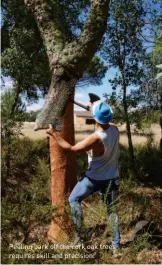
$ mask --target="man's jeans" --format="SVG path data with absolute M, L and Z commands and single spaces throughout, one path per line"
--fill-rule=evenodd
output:
M 117 178 L 110 180 L 104 180 L 100 181 L 91 179 L 86 176 L 84 176 L 76 185 L 73 190 L 69 198 L 71 209 L 73 221 L 77 232 L 81 231 L 82 225 L 82 218 L 83 220 L 82 214 L 81 201 L 85 199 L 94 192 L 99 191 L 102 193 L 102 197 L 103 201 L 106 203 L 108 213 L 113 235 L 112 236 L 112 246 L 114 247 L 118 247 L 120 243 L 120 234 L 118 224 L 118 216 L 116 212 L 116 207 L 118 192 L 118 185 L 119 179 Z

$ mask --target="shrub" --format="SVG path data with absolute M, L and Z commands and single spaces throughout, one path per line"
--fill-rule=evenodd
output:
M 35 226 L 41 226 L 49 223 L 52 217 L 52 210 L 50 198 L 50 180 L 49 159 L 49 155 L 47 143 L 45 140 L 34 142 L 26 138 L 22 139 L 16 138 L 12 138 L 10 149 L 10 167 L 9 176 L 7 173 L 5 159 L 5 153 L 2 145 L 2 251 L 6 249 L 6 244 L 16 241 L 26 242 Z
M 161 179 L 162 173 L 162 158 L 160 150 L 158 146 L 151 141 L 149 139 L 148 141 L 145 145 L 137 146 L 134 147 L 135 159 L 135 164 L 137 172 L 137 174 L 135 180 L 138 181 L 145 183 L 145 185 L 149 185 L 149 183 L 155 185 L 162 186 L 162 177 Z M 125 147 L 121 149 L 120 161 L 119 165 L 120 173 L 121 178 L 130 178 L 131 176 L 130 169 L 130 163 L 129 154 L 127 148 L 125 148 Z

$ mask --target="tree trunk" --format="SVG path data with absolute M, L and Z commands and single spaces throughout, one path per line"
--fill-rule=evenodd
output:
M 160 146 L 160 150 L 162 154 L 162 92 L 160 95 L 160 109 L 161 113 L 159 122 L 161 129 L 161 133 Z
M 128 146 L 129 150 L 130 158 L 131 163 L 133 164 L 134 160 L 134 150 L 132 141 L 131 132 L 130 123 L 128 113 L 127 101 L 126 92 L 126 86 L 124 78 L 124 74 L 122 72 L 122 76 L 123 90 L 123 103 L 124 111 L 126 126 L 127 135 L 128 139 Z
M 36 124 L 35 130 L 42 129 L 46 129 L 48 128 L 50 123 L 55 122 L 57 123 L 58 121 L 62 120 L 63 116 L 65 112 L 65 109 L 68 103 L 70 98 L 74 93 L 75 86 L 78 79 L 70 75 L 70 73 L 66 71 L 63 67 L 57 67 L 59 68 L 53 70 L 53 75 L 51 80 L 51 84 L 43 107 L 41 111 L 38 115 L 35 122 Z
M 124 98 L 123 99 L 124 111 L 126 124 L 126 128 L 128 140 L 129 153 L 130 155 L 131 161 L 134 161 L 134 150 L 132 140 L 131 132 L 130 123 L 127 110 L 127 104 Z
M 53 220 L 51 221 L 51 225 L 48 233 L 48 237 L 54 241 L 58 241 L 63 242 L 67 240 L 69 236 L 68 236 L 72 230 L 72 222 L 67 210 L 68 206 L 66 203 L 69 195 L 77 181 L 75 165 L 76 157 L 75 153 L 70 152 L 65 150 L 58 146 L 57 142 L 54 138 L 50 137 L 50 151 L 51 173 L 51 189 L 52 205 L 57 208 L 53 215 Z M 65 113 L 63 120 L 63 124 L 61 135 L 66 141 L 73 145 L 75 141 L 74 132 L 74 125 L 73 104 L 70 100 L 66 108 Z M 59 83 L 54 85 L 58 86 L 57 87 L 57 91 L 59 94 Z M 67 81 L 67 87 L 70 85 Z
M 62 19 L 61 12 L 61 1 L 56 1 L 56 8 L 54 9 L 53 5 L 49 5 L 51 1 L 24 0 L 26 6 L 34 15 L 45 46 L 45 47 L 49 61 L 50 70 L 54 72 L 50 89 L 43 108 L 36 120 L 36 125 L 35 130 L 47 128 L 48 124 L 54 122 L 63 117 L 63 124 L 62 137 L 72 144 L 74 144 L 73 104 L 69 102 L 69 98 L 74 92 L 74 88 L 77 81 L 82 77 L 99 46 L 107 26 L 107 22 L 109 6 L 109 0 L 95 0 L 91 1 L 91 10 L 79 37 L 74 39 L 69 43 L 66 35 L 66 31 L 64 27 L 65 23 Z M 50 138 L 50 145 L 51 172 L 52 178 L 52 204 L 60 209 L 57 211 L 62 215 L 59 217 L 54 216 L 54 220 L 52 221 L 48 236 L 54 239 L 62 241 L 66 238 L 72 226 L 68 215 L 64 206 L 66 199 L 73 187 L 76 181 L 76 176 L 74 167 L 75 163 L 75 157 L 73 153 L 68 153 L 59 147 L 58 146 L 54 139 Z M 63 116 L 65 108 L 66 108 L 65 115 Z

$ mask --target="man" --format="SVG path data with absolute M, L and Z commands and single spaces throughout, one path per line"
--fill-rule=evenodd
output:
M 49 128 L 46 132 L 55 138 L 60 147 L 73 152 L 90 151 L 88 153 L 89 167 L 85 173 L 85 176 L 80 180 L 78 182 L 74 188 L 69 198 L 70 206 L 71 206 L 72 216 L 76 231 L 76 239 L 75 243 L 79 242 L 82 238 L 82 214 L 81 201 L 85 199 L 94 192 L 99 191 L 103 194 L 103 197 L 106 204 L 113 232 L 112 239 L 112 246 L 114 250 L 119 248 L 120 242 L 120 235 L 118 225 L 118 218 L 115 205 L 117 200 L 118 183 L 119 175 L 118 169 L 119 149 L 119 133 L 117 127 L 111 123 L 112 117 L 112 111 L 109 105 L 99 100 L 94 103 L 91 108 L 92 114 L 95 120 L 97 125 L 97 129 L 94 133 L 89 136 L 84 140 L 78 143 L 73 146 L 60 137 L 54 129 Z

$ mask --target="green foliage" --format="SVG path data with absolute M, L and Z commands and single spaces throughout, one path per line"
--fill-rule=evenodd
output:
M 21 99 L 17 96 L 13 90 L 8 90 L 2 95 L 1 102 L 1 117 L 2 115 L 1 122 L 1 132 L 2 138 L 1 136 L 2 150 L 2 165 L 3 169 L 2 180 L 3 178 L 5 182 L 7 177 L 11 174 L 10 170 L 12 161 L 11 158 L 11 151 L 12 149 L 14 153 L 13 143 L 14 143 L 13 139 L 14 139 L 20 135 L 22 122 L 24 118 L 24 106 L 22 103 Z
M 5 76 L 10 76 L 23 94 L 29 99 L 34 100 L 38 98 L 38 88 L 44 94 L 49 86 L 51 77 L 49 68 L 48 61 L 45 51 L 43 47 L 43 43 L 38 30 L 36 23 L 33 17 L 27 10 L 24 6 L 24 2 L 21 0 L 16 0 L 12 1 L 3 1 L 2 4 L 3 19 L 2 24 L 2 74 Z
M 83 177 L 83 174 L 84 176 L 86 170 L 88 166 L 88 164 L 87 155 L 86 155 L 82 153 L 79 154 L 78 152 L 77 157 L 77 168 L 76 166 L 77 170 L 77 175 L 78 179 L 82 177 Z
M 139 147 L 136 152 L 136 159 L 137 167 L 139 171 L 139 175 L 141 180 L 150 182 L 155 183 L 158 185 L 162 185 L 161 179 L 162 171 L 162 159 L 159 148 L 152 143 L 152 139 L 150 139 L 147 144 L 145 148 L 141 148 Z
M 154 50 L 156 55 L 157 55 L 157 60 L 158 58 L 159 54 L 162 60 L 162 35 L 158 37 L 157 38 L 157 42 Z
M 19 129 L 24 118 L 24 115 L 25 107 L 20 98 L 21 97 L 16 98 L 16 94 L 15 94 L 14 90 L 8 89 L 2 94 L 1 101 L 1 117 L 2 128 L 1 126 L 2 134 L 2 143 L 3 141 L 5 136 L 9 136 L 20 133 L 19 132 Z
M 24 113 L 24 117 L 25 115 L 24 120 L 24 121 L 33 122 L 35 122 L 36 118 L 38 114 L 41 110 L 35 110 L 37 111 L 32 111 Z
M 50 173 L 49 169 L 48 146 L 47 142 L 43 141 L 37 141 L 33 142 L 27 138 L 21 139 L 13 138 L 10 147 L 10 168 L 9 175 L 7 175 L 6 165 L 4 162 L 5 158 L 4 149 L 2 145 L 2 237 L 4 241 L 9 243 L 11 239 L 14 241 L 16 240 L 24 242 L 28 239 L 29 235 L 33 228 L 47 223 L 51 220 L 52 212 L 50 197 Z
M 147 94 L 145 90 L 145 89 L 141 87 L 142 88 L 132 90 L 128 95 L 127 93 L 127 104 L 130 124 L 136 127 L 136 130 L 143 130 L 151 128 L 151 124 L 155 123 L 159 124 L 160 118 L 160 91 L 157 90 L 152 87 L 152 91 L 149 90 Z M 114 120 L 117 123 L 122 123 L 122 125 L 125 121 L 123 108 L 122 93 L 118 93 L 114 92 L 109 94 L 106 93 L 102 96 L 104 96 L 108 104 L 112 107 Z
M 104 78 L 107 71 L 107 65 L 106 67 L 103 61 L 101 61 L 101 60 L 98 56 L 94 56 L 90 64 L 85 73 L 84 73 L 82 78 L 81 78 L 77 84 L 77 87 L 86 86 L 91 84 L 94 85 L 101 85 L 102 83 L 102 79 Z
M 118 100 L 115 105 L 119 104 L 118 105 L 118 111 L 116 111 L 117 117 L 119 113 L 119 119 L 123 114 L 123 119 L 126 124 L 127 133 L 129 146 L 129 154 L 131 158 L 133 166 L 134 154 L 133 146 L 130 127 L 129 108 L 133 103 L 128 96 L 127 93 L 128 88 L 133 85 L 138 86 L 142 83 L 144 76 L 144 69 L 143 64 L 146 57 L 146 53 L 143 45 L 142 36 L 141 38 L 144 23 L 141 22 L 145 16 L 146 12 L 143 6 L 142 0 L 134 1 L 128 1 L 130 0 L 123 1 L 119 1 L 113 0 L 111 3 L 110 17 L 103 47 L 102 55 L 109 65 L 109 67 L 113 67 L 116 68 L 116 74 L 114 78 L 108 80 L 115 94 L 116 90 L 120 89 Z
M 7 90 L 2 96 L 1 102 L 2 126 L 2 153 L 1 157 L 2 167 L 2 190 L 1 188 L 2 196 L 2 236 L 4 245 L 8 244 L 10 240 L 22 240 L 22 243 L 26 241 L 33 226 L 37 223 L 41 223 L 43 218 L 44 222 L 50 219 L 52 210 L 50 204 L 49 185 L 48 144 L 43 141 L 38 141 L 34 143 L 30 140 L 26 138 L 22 139 L 20 138 L 22 122 L 24 119 L 24 107 L 19 96 L 12 90 Z M 35 180 L 35 178 L 39 179 L 39 182 Z M 33 193 L 35 189 L 37 192 Z M 39 164 L 41 159 L 41 165 Z
M 113 0 L 111 4 L 110 19 L 107 30 L 105 40 L 105 44 L 103 50 L 103 57 L 107 60 L 110 67 L 117 67 L 120 71 L 113 80 L 109 80 L 114 90 L 118 87 L 121 88 L 123 83 L 122 78 L 122 71 L 124 75 L 124 79 L 126 86 L 132 85 L 137 85 L 141 83 L 141 79 L 143 76 L 143 70 L 142 63 L 145 56 L 145 52 L 142 45 L 142 41 L 140 35 L 142 33 L 142 29 L 143 25 L 140 23 L 145 13 L 141 0 L 135 2 L 133 1 L 117 1 Z
M 36 101 L 40 96 L 44 96 L 47 92 L 51 81 L 51 75 L 48 58 L 47 59 L 46 51 L 35 20 L 31 13 L 26 8 L 23 0 L 8 0 L 10 1 L 2 0 L 2 7 L 3 18 L 2 25 L 2 72 L 3 76 L 9 76 L 13 79 L 14 83 L 19 88 L 21 96 L 25 96 L 28 101 Z M 67 0 L 60 3 L 61 10 L 61 14 L 57 14 L 62 20 L 62 25 L 66 38 L 66 44 L 76 38 L 82 29 L 88 12 L 89 12 L 90 2 L 89 0 L 80 1 L 76 0 L 76 1 Z M 95 56 L 90 66 L 78 84 L 78 85 L 97 84 L 101 84 L 101 80 L 105 74 L 107 68 L 103 64 L 99 57 Z M 57 1 L 50 0 L 48 4 L 55 13 L 57 9 Z
M 47 229 L 46 226 L 49 222 L 51 218 L 53 209 L 52 210 L 50 199 L 50 191 L 49 187 L 50 183 L 48 148 L 47 142 L 43 141 L 33 141 L 26 139 L 15 139 L 15 144 L 12 148 L 16 151 L 11 153 L 12 161 L 12 178 L 8 178 L 6 184 L 2 180 L 2 192 L 7 191 L 2 197 L 2 258 L 4 263 L 16 263 L 19 259 L 9 257 L 10 253 L 25 255 L 29 254 L 28 250 L 11 250 L 8 244 L 20 243 L 24 246 L 28 247 L 34 244 L 39 245 L 48 244 L 48 250 L 36 250 L 33 248 L 30 252 L 35 258 L 22 258 L 20 263 L 30 264 L 34 262 L 36 264 L 42 262 L 47 263 L 53 263 L 53 258 L 36 258 L 39 253 L 51 253 L 49 255 L 65 253 L 61 250 L 50 250 L 50 243 L 44 238 L 44 234 Z M 129 231 L 140 218 L 146 218 L 150 223 L 153 222 L 160 233 L 160 214 L 161 210 L 160 205 L 156 207 L 159 202 L 159 193 L 150 196 L 148 193 L 144 193 L 144 187 L 141 187 L 139 180 L 147 186 L 149 182 L 156 180 L 161 174 L 161 158 L 157 147 L 149 143 L 145 146 L 135 148 L 139 170 L 139 175 L 136 180 L 131 180 L 128 165 L 128 153 L 127 148 L 121 149 L 120 170 L 121 179 L 120 190 L 119 211 L 121 231 L 124 236 Z M 130 244 L 127 248 L 123 250 L 123 260 L 127 263 L 137 261 L 136 256 L 147 247 L 150 250 L 154 249 L 157 244 L 150 236 L 153 230 L 150 230 L 142 235 L 138 235 L 136 241 Z M 98 235 L 96 240 L 102 239 L 104 229 L 100 219 L 88 209 L 84 208 L 85 215 L 86 229 L 87 236 L 91 235 L 91 230 Z M 101 216 L 107 218 L 106 210 L 103 204 L 97 200 L 100 199 L 95 195 L 88 202 L 97 212 Z M 98 254 L 89 261 L 95 263 L 100 260 L 101 263 L 113 260 L 111 252 L 99 249 Z M 82 175 L 87 166 L 87 158 L 83 155 L 78 155 L 78 176 Z M 67 260 L 55 258 L 56 263 L 62 263 L 66 262 L 75 263 L 82 263 L 84 259 L 78 259 L 70 258 Z M 80 251 L 68 250 L 68 253 L 80 253 Z M 110 238 L 106 238 L 106 245 Z M 4 172 L 2 167 L 2 173 Z
M 145 131 L 143 130 L 147 129 L 149 130 L 152 124 L 157 123 L 155 124 L 159 124 L 160 116 L 160 110 L 149 110 L 146 112 L 145 110 L 141 109 L 142 110 L 137 110 L 132 112 L 130 115 L 132 124 L 134 124 L 136 125 L 136 129 L 137 131 L 140 130 Z
M 162 160 L 161 153 L 159 147 L 154 144 L 152 139 L 151 136 L 148 140 L 147 144 L 143 146 L 135 146 L 134 150 L 135 154 L 135 162 L 137 170 L 136 180 L 140 181 L 146 185 L 146 186 L 150 184 L 153 185 L 162 186 L 161 176 L 162 174 Z M 122 148 L 121 151 L 119 169 L 120 167 L 120 174 L 122 178 L 129 178 L 130 172 L 130 166 L 129 162 L 130 160 L 129 155 L 127 151 L 127 148 Z

